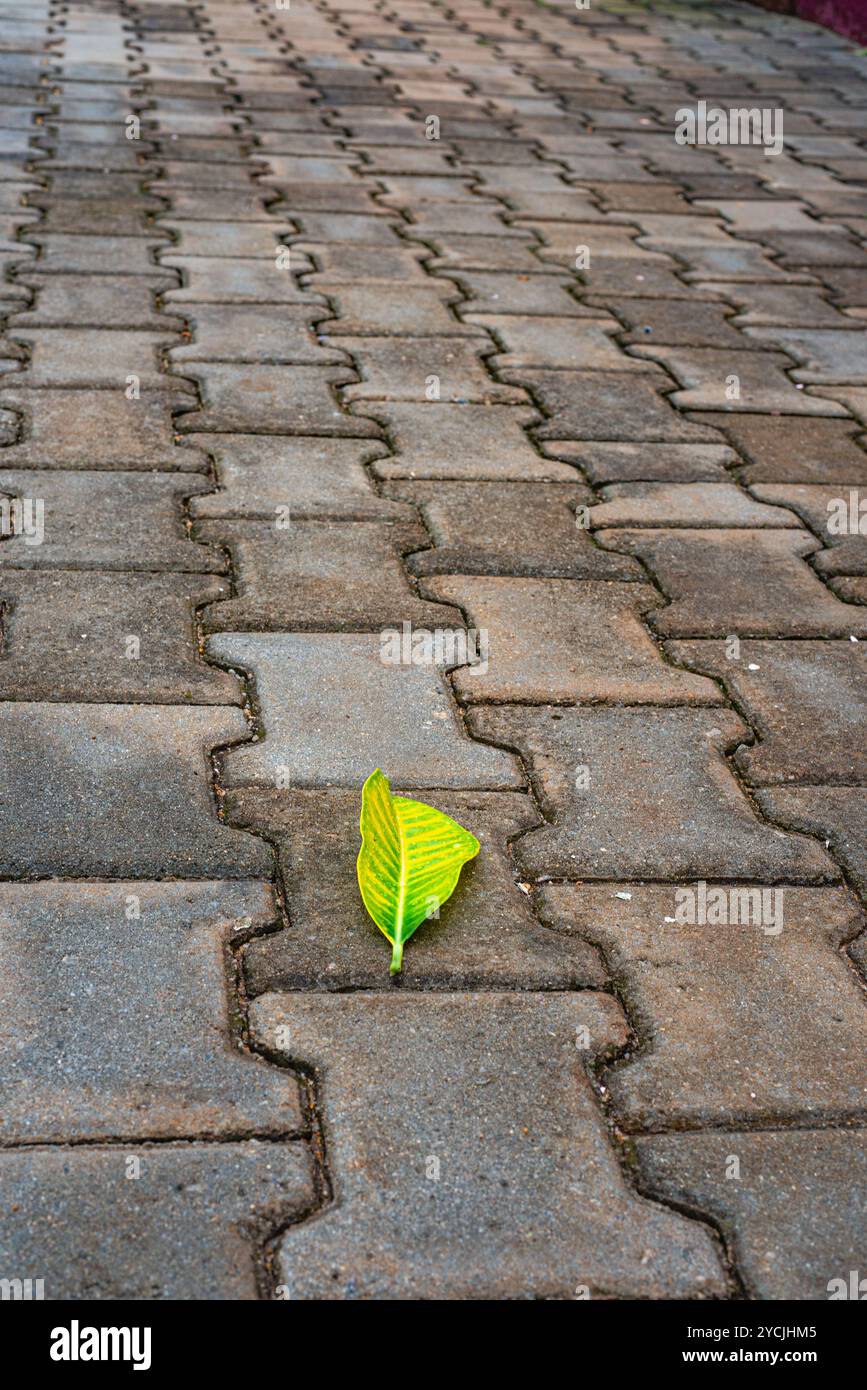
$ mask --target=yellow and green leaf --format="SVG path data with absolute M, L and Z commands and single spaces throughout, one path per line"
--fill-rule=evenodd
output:
M 445 903 L 456 887 L 463 864 L 477 855 L 480 848 L 478 840 L 451 818 L 435 808 L 414 800 L 392 794 L 387 778 L 377 768 L 363 785 L 360 827 L 363 842 L 356 863 L 360 891 L 368 913 L 393 946 L 390 974 L 400 972 L 404 945 L 418 927 Z

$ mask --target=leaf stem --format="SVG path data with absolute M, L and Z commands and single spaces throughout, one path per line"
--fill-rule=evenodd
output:
M 403 943 L 401 940 L 395 940 L 393 944 L 393 952 L 390 967 L 390 974 L 393 975 L 399 973 L 402 967 Z

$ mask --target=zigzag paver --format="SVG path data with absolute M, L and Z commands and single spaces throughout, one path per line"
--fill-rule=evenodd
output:
M 867 635 L 858 489 L 865 487 L 863 62 L 843 38 L 743 4 L 550 3 L 354 5 L 146 4 L 75 0 L 59 10 L 1 5 L 0 686 L 0 944 L 4 944 L 0 1274 L 39 1269 L 51 1299 L 729 1298 L 826 1298 L 832 1277 L 863 1266 L 864 940 L 862 641 Z M 482 850 L 441 912 L 419 927 L 396 979 L 354 884 L 359 785 L 378 763 L 400 791 L 434 803 L 479 834 Z M 688 99 L 785 110 L 784 149 L 677 142 L 672 115 Z M 716 890 L 714 920 L 679 921 L 672 904 Z M 843 533 L 823 524 L 836 496 L 850 501 Z

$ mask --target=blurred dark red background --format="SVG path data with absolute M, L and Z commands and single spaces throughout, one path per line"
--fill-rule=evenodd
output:
M 856 41 L 867 43 L 867 0 L 750 0 L 762 7 L 780 13 L 787 13 L 820 24 Z

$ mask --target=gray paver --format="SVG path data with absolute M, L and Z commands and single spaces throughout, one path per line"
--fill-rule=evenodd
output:
M 578 1284 L 599 1295 L 720 1294 L 724 1283 L 708 1232 L 634 1196 L 624 1183 L 576 1056 L 576 1029 L 588 1029 L 590 1055 L 625 1036 L 619 1007 L 608 996 L 586 993 L 578 995 L 441 995 L 423 999 L 405 994 L 333 995 L 312 1000 L 296 995 L 262 995 L 250 1009 L 254 1036 L 273 1051 L 277 1027 L 289 1028 L 289 1054 L 307 1056 L 322 1073 L 338 1203 L 316 1222 L 289 1230 L 280 1242 L 279 1277 L 295 1298 L 568 1297 Z M 381 1084 L 384 1040 L 402 1061 L 387 1089 Z M 439 1181 L 426 1177 L 426 1162 L 438 1159 Z
M 293 1078 L 241 1049 L 231 1036 L 224 959 L 225 943 L 240 930 L 273 920 L 275 909 L 266 884 L 136 882 L 106 884 L 25 883 L 0 885 L 0 928 L 5 958 L 26 969 L 26 990 L 16 969 L 5 972 L 3 1007 L 4 1063 L 0 1133 L 3 1143 L 61 1143 L 123 1136 L 128 1139 L 297 1135 L 305 1129 L 297 1086 Z M 126 980 L 122 1010 L 107 1006 L 120 975 Z
M 239 578 L 236 597 L 216 601 L 202 616 L 205 631 L 369 631 L 404 622 L 431 627 L 463 624 L 459 613 L 453 608 L 419 599 L 410 589 L 400 554 L 428 543 L 425 531 L 418 525 L 376 520 L 291 520 L 284 528 L 277 517 L 268 522 L 206 522 L 197 527 L 196 536 L 230 549 Z
M 0 600 L 4 615 L 4 642 L 0 666 L 0 698 L 81 702 L 240 703 L 240 686 L 224 673 L 206 666 L 198 656 L 193 612 L 197 606 L 227 595 L 228 585 L 219 581 L 176 574 L 104 574 L 93 572 L 19 572 L 0 570 Z
M 693 679 L 665 664 L 639 616 L 660 603 L 659 595 L 650 586 L 584 580 L 459 576 L 427 580 L 422 591 L 442 601 L 460 605 L 472 627 L 488 634 L 485 666 L 465 666 L 454 672 L 453 685 L 461 701 L 564 703 L 602 702 L 664 705 L 720 702 L 711 682 Z
M 268 877 L 271 858 L 262 842 L 228 829 L 217 820 L 208 758 L 213 747 L 246 738 L 249 729 L 239 708 L 1 702 L 0 707 L 0 761 L 7 794 L 0 806 L 0 863 L 4 877 L 105 877 L 141 875 L 148 877 Z
M 707 882 L 668 887 L 627 884 L 545 886 L 540 893 L 540 916 L 548 926 L 599 946 L 630 1008 L 642 1045 L 628 1060 L 609 1069 L 606 1080 L 620 1125 L 638 1131 L 670 1126 L 735 1126 L 753 1121 L 807 1123 L 863 1119 L 867 1110 L 867 1089 L 861 1063 L 867 1017 L 857 976 L 838 948 L 863 930 L 864 918 L 852 896 L 844 889 L 783 887 L 769 891 Z
M 244 950 L 244 968 L 248 991 L 382 989 L 389 985 L 386 943 L 366 912 L 356 893 L 354 864 L 359 844 L 359 792 L 324 791 L 229 793 L 226 812 L 232 824 L 255 830 L 275 843 L 286 886 L 289 926 L 250 943 Z M 594 948 L 541 928 L 524 893 L 515 882 L 506 842 L 539 821 L 530 798 L 512 793 L 425 792 L 421 798 L 454 818 L 479 838 L 483 852 L 462 871 L 459 888 L 431 921 L 416 932 L 406 953 L 399 983 L 405 988 L 431 990 L 565 989 L 604 985 L 607 978 Z
M 513 789 L 524 784 L 510 755 L 471 741 L 461 730 L 438 667 L 433 664 L 390 664 L 391 655 L 402 655 L 388 629 L 383 640 L 378 634 L 225 634 L 208 639 L 207 651 L 222 664 L 251 670 L 254 676 L 265 729 L 265 741 L 227 753 L 224 780 L 226 786 L 252 785 L 276 787 L 280 776 L 294 786 L 359 786 L 377 766 L 398 786 L 464 789 Z
M 656 1135 L 637 1140 L 639 1169 L 644 1185 L 670 1201 L 708 1212 L 721 1226 L 739 1263 L 749 1297 L 761 1299 L 828 1299 L 831 1279 L 842 1279 L 848 1287 L 850 1270 L 863 1268 L 863 1224 L 860 1216 L 864 1185 L 865 1134 L 863 1130 Z M 731 1155 L 740 1159 L 740 1181 L 725 1178 Z
M 523 837 L 514 847 L 517 865 L 534 878 L 603 879 L 786 879 L 809 882 L 833 881 L 839 873 L 814 840 L 783 835 L 760 822 L 722 757 L 747 735 L 743 723 L 727 710 L 600 708 L 474 708 L 467 714 L 469 731 L 500 746 L 518 749 L 527 764 L 544 813 L 552 823 Z
M 119 1145 L 0 1153 L 0 1171 L 6 1200 L 0 1221 L 0 1254 L 4 1268 L 39 1269 L 50 1299 L 122 1299 L 247 1300 L 258 1297 L 255 1244 L 286 1220 L 303 1215 L 316 1200 L 306 1149 L 302 1144 L 254 1142 L 139 1146 L 131 1151 Z M 128 1155 L 140 1159 L 141 1178 L 129 1181 Z

